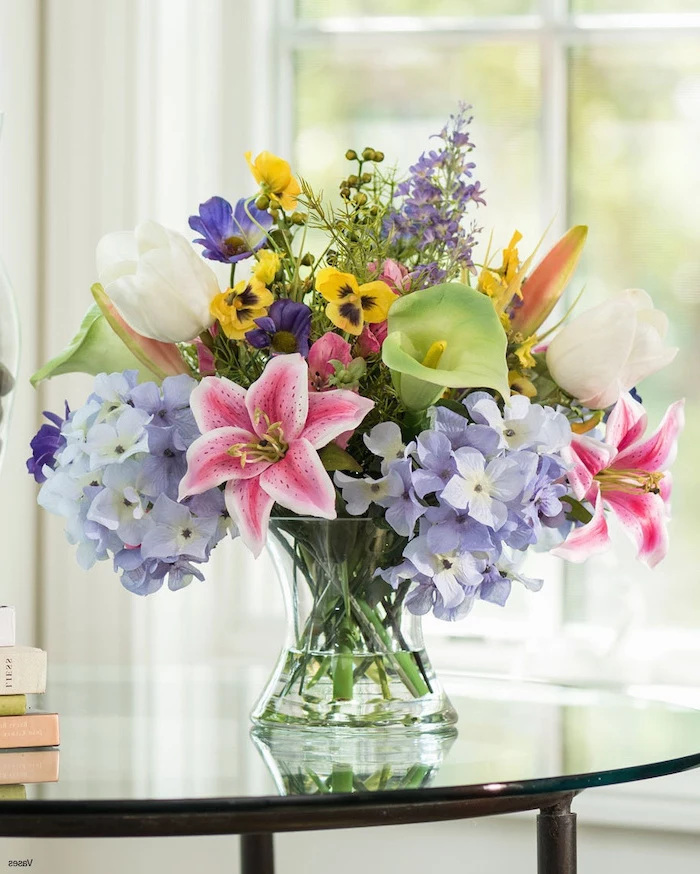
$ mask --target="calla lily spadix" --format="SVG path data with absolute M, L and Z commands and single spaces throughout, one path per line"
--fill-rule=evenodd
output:
M 447 283 L 399 297 L 389 309 L 387 337 L 382 347 L 382 359 L 392 372 L 392 378 L 402 401 L 409 410 L 424 410 L 437 400 L 446 388 L 492 388 L 506 398 L 510 395 L 506 362 L 506 334 L 490 300 L 486 295 L 459 283 Z
M 607 547 L 610 541 L 605 513 L 606 507 L 618 518 L 638 548 L 638 557 L 652 568 L 666 555 L 668 544 L 666 525 L 671 488 L 671 476 L 668 470 L 675 457 L 678 436 L 684 426 L 684 400 L 678 401 L 669 407 L 659 428 L 652 436 L 642 440 L 647 424 L 647 417 L 643 406 L 624 392 L 607 419 L 605 441 L 574 434 L 570 446 L 561 451 L 562 457 L 571 464 L 567 476 L 575 498 L 593 505 L 593 517 L 586 525 L 574 529 L 563 544 L 551 552 L 569 561 L 580 562 Z
M 275 502 L 297 514 L 332 519 L 336 517 L 334 486 L 317 452 L 344 432 L 354 430 L 374 406 L 373 401 L 347 390 L 309 391 L 308 365 L 299 353 L 270 358 L 260 378 L 247 390 L 225 378 L 205 377 L 191 393 L 190 406 L 202 435 L 190 447 L 187 453 L 188 469 L 180 485 L 179 498 L 199 494 L 226 482 L 225 496 L 228 512 L 238 526 L 242 539 L 257 557 L 265 544 L 271 508 Z

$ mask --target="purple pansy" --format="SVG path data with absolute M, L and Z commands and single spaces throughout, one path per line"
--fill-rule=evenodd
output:
M 310 346 L 309 342 L 312 314 L 310 308 L 304 304 L 287 299 L 279 299 L 272 303 L 268 311 L 268 316 L 255 319 L 256 329 L 246 332 L 245 339 L 254 347 L 259 349 L 270 348 L 272 355 L 300 353 L 304 358 L 308 357 Z
M 215 196 L 200 205 L 199 214 L 190 217 L 189 224 L 193 231 L 202 234 L 193 241 L 203 246 L 205 258 L 226 263 L 235 263 L 249 257 L 265 243 L 268 231 L 272 225 L 272 218 L 268 212 L 259 210 L 252 204 L 243 199 L 238 200 L 234 210 L 228 201 L 221 197 Z

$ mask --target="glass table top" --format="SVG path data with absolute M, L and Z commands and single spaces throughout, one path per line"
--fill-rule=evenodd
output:
M 268 675 L 268 667 L 221 664 L 215 666 L 114 669 L 54 669 L 41 708 L 59 712 L 61 723 L 60 772 L 58 782 L 26 784 L 27 801 L 54 808 L 56 802 L 99 804 L 103 800 L 146 805 L 170 801 L 194 805 L 203 799 L 241 800 L 285 798 L 287 804 L 303 796 L 366 792 L 388 804 L 420 793 L 437 796 L 456 787 L 468 787 L 468 797 L 570 791 L 673 773 L 700 765 L 700 711 L 655 699 L 643 689 L 616 691 L 567 687 L 508 679 L 442 677 L 459 715 L 457 736 L 409 735 L 378 730 L 363 735 L 278 730 L 273 734 L 252 738 L 248 714 Z

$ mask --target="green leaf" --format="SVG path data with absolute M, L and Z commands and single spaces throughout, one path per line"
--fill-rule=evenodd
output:
M 338 470 L 341 471 L 362 472 L 362 467 L 351 455 L 341 448 L 333 441 L 318 451 L 325 470 L 332 471 Z
M 439 399 L 444 387 L 461 388 L 488 388 L 496 390 L 505 398 L 510 396 L 506 358 L 507 338 L 489 297 L 460 283 L 448 283 L 414 292 L 398 299 L 391 307 L 388 318 L 388 335 L 382 347 L 382 360 L 392 371 L 392 377 L 403 402 L 410 409 L 424 408 Z M 434 367 L 423 363 L 431 347 L 439 341 L 447 344 Z
M 562 496 L 560 500 L 564 503 L 568 504 L 570 508 L 567 512 L 567 518 L 573 521 L 577 521 L 586 524 L 591 521 L 593 517 L 592 513 L 580 502 L 571 496 Z
M 80 372 L 96 375 L 102 372 L 118 372 L 129 369 L 142 371 L 142 364 L 129 350 L 114 332 L 102 314 L 98 306 L 94 304 L 88 311 L 82 321 L 78 332 L 64 351 L 49 361 L 31 377 L 30 382 L 35 387 L 42 381 L 62 374 Z
M 466 419 L 469 419 L 468 412 L 463 404 L 454 400 L 446 398 L 442 398 L 435 403 L 435 406 L 440 407 L 444 407 L 461 416 Z

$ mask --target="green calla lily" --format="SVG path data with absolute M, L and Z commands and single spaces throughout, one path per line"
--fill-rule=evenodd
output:
M 142 362 L 137 359 L 112 329 L 102 313 L 98 305 L 94 303 L 83 318 L 78 332 L 65 350 L 48 362 L 31 377 L 31 384 L 35 387 L 42 381 L 62 374 L 78 372 L 96 375 L 102 372 L 111 373 L 133 368 L 143 374 L 145 378 L 154 378 L 151 374 L 144 370 Z
M 506 359 L 506 334 L 489 298 L 461 283 L 447 283 L 414 292 L 398 299 L 391 307 L 388 318 L 388 334 L 382 348 L 382 360 L 391 369 L 394 385 L 408 410 L 424 410 L 437 400 L 446 388 L 488 388 L 496 390 L 506 399 L 510 395 Z

